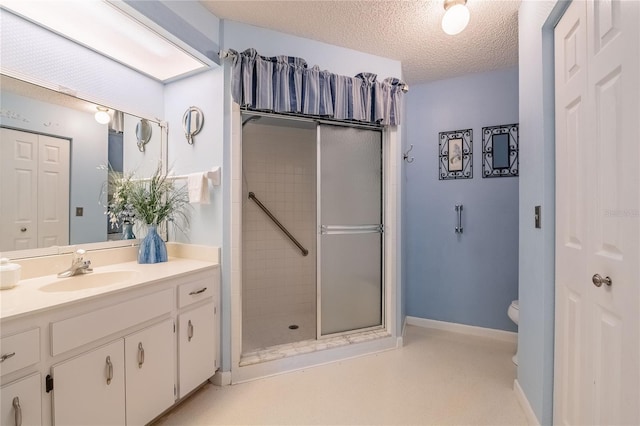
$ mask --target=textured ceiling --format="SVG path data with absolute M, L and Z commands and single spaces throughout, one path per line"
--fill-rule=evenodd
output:
M 517 11 L 521 0 L 468 0 L 467 4 L 471 16 L 469 25 L 463 32 L 455 36 L 446 35 L 442 30 L 440 24 L 444 12 L 443 0 L 339 1 L 304 0 L 290 1 L 200 0 L 218 18 L 232 20 L 324 42 L 401 61 L 405 80 L 410 84 L 432 81 L 472 73 L 504 68 L 518 64 Z

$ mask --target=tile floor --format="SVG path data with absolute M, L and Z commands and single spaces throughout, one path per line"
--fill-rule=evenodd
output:
M 402 348 L 231 386 L 219 387 L 208 384 L 154 424 L 169 425 L 296 424 L 351 425 L 355 424 L 414 425 L 526 425 L 526 418 L 512 390 L 516 369 L 510 360 L 516 345 L 506 342 L 437 330 L 408 326 L 405 335 L 405 346 Z

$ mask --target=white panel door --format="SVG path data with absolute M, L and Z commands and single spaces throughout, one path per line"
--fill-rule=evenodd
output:
M 178 362 L 179 398 L 183 397 L 215 374 L 216 368 L 217 341 L 216 334 L 216 312 L 214 303 L 212 302 L 179 315 L 178 354 L 179 358 Z
M 640 424 L 640 292 L 640 195 L 639 151 L 640 119 L 640 40 L 638 36 L 640 21 L 640 2 L 614 1 L 573 1 L 555 30 L 556 68 L 556 289 L 555 424 Z
M 49 247 L 55 245 L 69 245 L 69 196 L 70 144 L 69 140 L 40 135 L 39 140 L 38 194 L 38 247 Z
M 175 377 L 175 339 L 173 319 L 168 319 L 160 323 L 125 337 L 126 402 L 126 425 L 145 425 L 174 403 L 176 398 L 174 393 Z
M 37 172 L 38 168 L 38 135 L 31 133 L 1 128 L 0 133 L 0 198 L 0 215 L 3 219 L 0 223 L 0 251 L 6 251 L 38 248 L 37 190 L 38 180 Z
M 69 360 L 56 365 L 52 367 L 52 375 L 54 380 L 53 399 L 53 417 L 55 426 L 67 426 L 76 425 L 80 426 L 93 425 L 117 426 L 125 424 L 125 384 L 124 341 L 120 339 L 111 343 Z

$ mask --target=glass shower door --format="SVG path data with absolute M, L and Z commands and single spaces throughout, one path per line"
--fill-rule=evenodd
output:
M 319 335 L 321 336 L 382 325 L 383 284 L 382 275 L 382 131 L 319 124 L 318 133 L 319 148 L 318 163 L 319 178 L 318 183 L 319 205 L 318 214 L 320 237 L 318 241 L 318 277 L 320 297 Z

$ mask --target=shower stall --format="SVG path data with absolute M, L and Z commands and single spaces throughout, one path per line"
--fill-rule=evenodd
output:
M 243 112 L 241 135 L 242 177 L 241 267 L 242 355 L 294 343 L 319 341 L 384 327 L 384 248 L 383 133 L 380 127 L 325 122 L 309 119 Z

